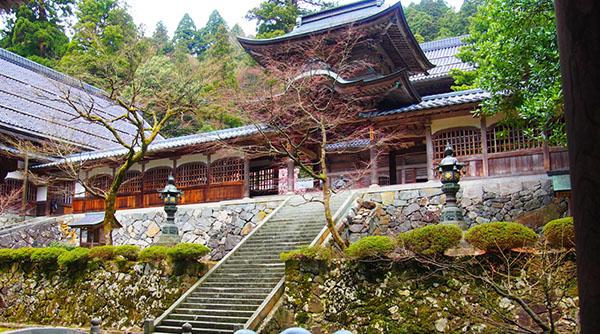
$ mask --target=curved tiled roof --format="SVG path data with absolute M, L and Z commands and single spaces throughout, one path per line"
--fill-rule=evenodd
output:
M 417 74 L 410 77 L 411 82 L 415 82 L 428 80 L 432 80 L 443 77 L 448 76 L 451 69 L 472 70 L 474 69 L 472 65 L 463 62 L 456 56 L 460 50 L 460 48 L 466 44 L 463 40 L 468 36 L 464 35 L 464 36 L 453 37 L 429 42 L 421 43 L 420 46 L 428 59 L 435 67 L 428 71 L 428 73 Z
M 99 89 L 3 49 L 0 49 L 0 127 L 9 132 L 20 133 L 33 138 L 50 139 L 65 142 L 88 150 L 103 149 L 119 146 L 111 133 L 103 126 L 89 122 L 77 117 L 76 113 L 62 97 L 67 92 L 83 105 L 88 106 L 94 105 L 93 112 L 108 119 L 123 113 L 123 109 L 106 97 L 106 93 Z M 132 140 L 136 130 L 133 124 L 123 121 L 114 121 L 113 125 L 125 140 Z
M 472 89 L 470 90 L 458 91 L 454 92 L 424 96 L 421 101 L 422 102 L 406 106 L 389 110 L 360 113 L 360 117 L 367 118 L 371 118 L 395 115 L 403 113 L 430 109 L 453 106 L 463 104 L 480 102 L 490 97 L 490 93 L 480 89 Z

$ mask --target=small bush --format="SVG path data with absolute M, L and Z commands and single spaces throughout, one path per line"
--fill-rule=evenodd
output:
M 61 269 L 66 269 L 75 270 L 84 269 L 87 264 L 89 257 L 89 249 L 81 247 L 78 247 L 63 253 L 58 256 L 57 263 Z
M 164 246 L 151 246 L 142 250 L 139 254 L 139 261 L 144 262 L 159 262 L 168 259 L 169 248 Z
M 11 249 L 4 248 L 0 249 L 0 266 L 9 265 L 13 263 L 13 252 L 16 250 L 12 249 Z
M 57 265 L 57 261 L 59 256 L 67 251 L 64 248 L 48 247 L 46 248 L 39 248 L 34 250 L 31 254 L 31 262 L 40 268 L 49 269 L 55 268 Z
M 12 252 L 12 260 L 13 262 L 22 263 L 27 263 L 31 262 L 31 257 L 32 253 L 37 249 L 35 249 L 31 247 L 25 247 L 23 248 L 13 249 Z
M 494 222 L 472 226 L 465 235 L 465 239 L 474 246 L 485 251 L 502 251 L 514 248 L 529 246 L 535 243 L 537 239 L 537 234 L 531 229 L 518 223 L 512 222 Z
M 457 246 L 462 238 L 462 231 L 458 226 L 447 224 L 439 224 L 437 225 L 431 225 L 419 228 L 400 234 L 398 238 L 399 242 L 404 245 L 404 247 L 415 253 L 430 256 L 441 255 L 449 248 Z
M 58 248 L 62 248 L 68 251 L 70 251 L 78 247 L 67 243 L 64 243 L 56 241 L 53 241 L 48 244 L 48 247 Z
M 361 259 L 368 258 L 383 257 L 389 254 L 394 251 L 395 247 L 395 243 L 390 237 L 384 236 L 369 236 L 364 238 L 363 238 L 352 244 L 346 249 L 346 255 L 354 259 Z
M 180 243 L 173 247 L 168 250 L 168 254 L 171 259 L 175 262 L 186 262 L 197 261 L 202 257 L 210 252 L 210 250 L 207 246 L 199 244 L 187 243 Z
M 288 252 L 284 252 L 280 254 L 280 259 L 285 262 L 291 260 L 314 260 L 327 261 L 332 258 L 332 253 L 331 249 L 325 247 L 319 246 L 303 246 L 299 248 Z
M 107 261 L 110 260 L 114 259 L 116 255 L 115 252 L 115 248 L 117 247 L 110 245 L 105 245 L 103 246 L 99 246 L 90 248 L 89 253 L 89 257 L 91 258 L 95 258 Z
M 545 225 L 543 229 L 543 233 L 545 237 L 547 242 L 551 247 L 558 248 L 566 247 L 567 248 L 571 248 L 575 246 L 575 231 L 573 217 L 567 217 L 559 219 L 553 220 L 549 222 Z
M 137 260 L 139 255 L 140 249 L 138 246 L 132 245 L 121 245 L 115 247 L 114 252 L 115 256 L 121 256 L 130 261 L 135 261 Z

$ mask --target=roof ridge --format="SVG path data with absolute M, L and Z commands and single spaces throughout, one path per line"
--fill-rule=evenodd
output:
M 359 0 L 346 4 L 337 6 L 319 11 L 312 13 L 305 14 L 298 17 L 299 21 L 298 24 L 300 25 L 306 22 L 314 21 L 319 19 L 318 17 L 328 13 L 332 13 L 326 17 L 339 14 L 334 12 L 344 12 L 341 10 L 345 9 L 349 10 L 354 9 L 358 9 L 366 7 L 377 6 L 381 6 L 386 2 L 382 0 Z
M 26 58 L 3 48 L 0 48 L 0 58 L 9 62 L 45 76 L 49 78 L 70 86 L 81 89 L 89 93 L 107 99 L 106 92 L 101 89 L 48 67 Z
M 463 39 L 469 36 L 467 33 L 463 35 L 455 36 L 422 43 L 419 44 L 423 52 L 446 48 L 457 46 L 464 45 Z

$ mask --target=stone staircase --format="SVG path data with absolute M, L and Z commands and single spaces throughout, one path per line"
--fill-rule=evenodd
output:
M 249 322 L 270 298 L 280 285 L 284 276 L 284 265 L 279 258 L 279 253 L 310 244 L 320 233 L 325 226 L 323 206 L 320 202 L 308 202 L 301 196 L 290 197 L 272 214 L 218 264 L 189 290 L 159 318 L 145 328 L 145 332 L 164 333 L 180 333 L 183 325 L 187 323 L 192 324 L 193 334 L 208 333 L 232 333 L 238 329 L 246 328 Z M 349 195 L 342 193 L 334 196 L 332 200 L 332 212 L 336 212 Z

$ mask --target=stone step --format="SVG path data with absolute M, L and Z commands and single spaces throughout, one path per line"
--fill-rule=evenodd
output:
M 269 277 L 258 277 L 252 278 L 232 276 L 222 276 L 216 277 L 218 276 L 212 277 L 212 276 L 203 283 L 205 284 L 209 284 L 222 282 L 224 281 L 232 283 L 239 283 L 254 282 L 258 281 L 272 284 L 273 286 L 280 281 L 281 277 L 276 275 Z
M 212 300 L 213 299 L 225 299 L 238 300 L 245 301 L 245 299 L 240 299 L 241 295 L 238 293 L 217 293 L 197 292 L 193 292 L 188 296 L 191 298 L 200 298 Z M 269 294 L 261 293 L 246 293 L 241 297 L 251 299 L 259 299 L 264 298 Z
M 226 310 L 249 311 L 255 311 L 260 304 L 255 304 L 257 305 L 247 303 L 245 304 L 235 304 L 213 303 L 190 303 L 184 302 L 180 304 L 182 308 L 189 309 L 215 309 Z
M 245 293 L 269 293 L 273 290 L 270 288 L 263 288 L 241 287 L 208 287 L 200 286 L 196 291 L 200 292 L 215 293 L 229 292 L 242 294 Z
M 272 288 L 276 285 L 268 282 L 264 282 L 261 280 L 252 280 L 245 282 L 229 282 L 225 281 L 221 282 L 206 282 L 201 286 L 208 287 L 247 287 L 268 288 Z
M 264 299 L 268 294 L 256 294 L 248 295 L 244 294 L 242 295 L 238 293 L 236 298 L 207 297 L 187 297 L 185 301 L 186 303 L 195 304 L 200 304 L 200 305 L 212 303 L 225 304 L 232 304 L 255 305 L 257 306 L 261 304 Z M 263 298 L 250 298 L 254 296 L 260 296 Z
M 239 258 L 231 259 L 232 258 L 228 259 L 226 263 L 232 265 L 232 264 L 239 265 L 267 265 L 271 264 L 282 263 L 282 261 L 278 258 L 267 259 L 263 258 L 251 259 L 253 258 L 243 259 L 244 258 L 237 259 Z
M 182 314 L 174 313 L 169 315 L 166 319 L 172 320 L 187 321 L 217 321 L 223 323 L 244 323 L 250 318 L 251 314 L 248 316 L 243 316 L 221 315 L 211 315 L 189 314 Z
M 282 239 L 290 237 L 303 236 L 315 234 L 322 230 L 325 225 L 320 225 L 317 227 L 308 227 L 296 230 L 297 231 L 275 232 L 265 232 L 261 231 L 253 235 L 249 240 L 253 240 L 256 238 L 267 238 L 276 239 L 274 238 Z
M 199 321 L 177 320 L 165 319 L 161 322 L 161 326 L 157 326 L 157 329 L 166 327 L 181 328 L 186 322 L 191 324 L 192 328 L 205 329 L 221 329 L 233 331 L 243 327 L 245 323 L 229 323 L 213 321 Z
M 233 332 L 229 330 L 209 329 L 211 328 L 207 329 L 193 329 L 191 333 L 195 334 L 230 334 Z M 172 334 L 176 333 L 177 334 L 181 333 L 181 328 L 177 328 L 165 326 L 157 326 L 154 332 L 152 333 L 157 334 Z
M 254 311 L 239 310 L 223 309 L 204 309 L 198 308 L 200 309 L 181 308 L 177 308 L 174 310 L 174 314 L 179 314 L 202 315 L 226 316 L 252 317 Z

